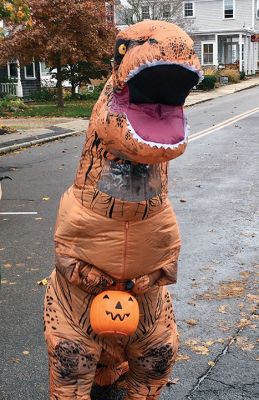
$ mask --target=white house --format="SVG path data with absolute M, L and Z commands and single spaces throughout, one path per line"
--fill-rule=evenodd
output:
M 139 2 L 138 16 L 134 15 L 134 10 L 132 18 L 134 22 L 140 15 L 142 19 L 163 19 L 181 24 L 185 26 L 185 28 L 192 37 L 195 43 L 195 49 L 201 61 L 203 67 L 213 66 L 217 68 L 221 68 L 226 67 L 239 69 L 249 75 L 259 71 L 259 0 L 195 0 L 191 1 L 179 0 L 170 1 L 164 0 L 157 1 L 153 0 L 144 0 Z M 118 18 L 121 14 L 117 13 L 117 24 L 122 28 L 123 21 L 119 21 Z M 178 6 L 177 17 L 173 14 L 177 4 L 180 6 L 180 15 Z M 121 4 L 116 6 L 121 7 Z
M 194 40 L 195 44 L 195 49 L 201 60 L 203 66 L 213 65 L 217 67 L 222 66 L 228 66 L 235 67 L 249 75 L 255 73 L 259 68 L 259 0 L 197 0 L 193 1 L 183 1 L 183 8 L 184 18 L 191 20 L 190 33 Z

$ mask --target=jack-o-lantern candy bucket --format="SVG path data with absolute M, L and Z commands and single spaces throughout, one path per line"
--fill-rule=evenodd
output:
M 130 336 L 134 334 L 137 328 L 139 320 L 139 308 L 137 300 L 129 293 L 122 291 L 104 291 L 95 297 L 93 300 L 90 311 L 90 322 L 94 332 L 100 335 L 108 335 L 115 334 L 127 336 Z

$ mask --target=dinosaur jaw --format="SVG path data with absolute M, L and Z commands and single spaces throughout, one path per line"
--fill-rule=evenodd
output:
M 188 134 L 188 126 L 184 117 L 183 106 L 185 99 L 194 85 L 198 83 L 199 77 L 197 73 L 179 65 L 165 63 L 157 65 L 147 64 L 134 71 L 130 76 L 124 88 L 114 92 L 111 110 L 117 113 L 123 113 L 126 117 L 128 129 L 135 140 L 153 147 L 169 149 L 177 147 L 182 143 L 186 142 Z

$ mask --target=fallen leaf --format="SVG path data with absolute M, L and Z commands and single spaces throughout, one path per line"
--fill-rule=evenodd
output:
M 20 359 L 18 358 L 11 358 L 11 362 L 18 364 L 20 363 Z
M 241 271 L 239 275 L 245 278 L 248 278 L 251 274 L 251 272 L 249 271 L 243 271 L 242 273 Z
M 188 339 L 189 340 L 185 341 L 185 344 L 188 346 L 192 346 L 197 344 L 198 342 L 197 341 L 192 339 Z
M 218 343 L 223 343 L 226 341 L 222 338 L 220 338 L 216 340 Z
M 189 319 L 191 320 L 187 320 L 185 321 L 188 325 L 193 326 L 197 325 L 198 323 L 198 321 L 194 319 Z
M 255 232 L 240 232 L 240 235 L 247 237 L 255 237 L 256 236 Z
M 238 281 L 234 281 L 227 283 L 223 283 L 220 285 L 219 294 L 221 298 L 236 297 L 240 297 L 243 295 L 244 291 L 244 282 Z
M 228 306 L 224 305 L 223 305 L 218 308 L 218 312 L 225 314 L 227 314 L 226 308 L 227 310 Z
M 190 359 L 190 357 L 186 354 L 182 354 L 178 353 L 176 357 L 176 362 L 181 361 L 189 361 Z
M 251 321 L 249 319 L 243 318 L 238 322 L 238 328 L 241 328 L 249 326 L 251 323 Z
M 204 355 L 208 355 L 209 351 L 209 349 L 207 347 L 203 346 L 192 346 L 191 349 L 192 350 L 198 354 Z
M 3 248 L 0 248 L 0 251 L 4 251 L 5 250 L 4 246 Z
M 196 306 L 196 305 L 195 301 L 191 300 L 187 301 L 188 306 L 189 305 Z
M 205 345 L 209 347 L 213 345 L 215 342 L 213 341 L 207 341 L 206 340 Z
M 213 361 L 208 361 L 208 365 L 212 367 L 215 366 L 215 362 Z
M 245 344 L 241 346 L 240 346 L 243 351 L 252 351 L 250 350 L 254 349 L 255 345 L 252 343 L 247 343 Z
M 249 301 L 259 303 L 259 295 L 256 295 L 248 294 L 247 297 Z
M 180 380 L 179 378 L 174 378 L 172 381 L 170 378 L 166 384 L 168 386 L 170 386 L 172 384 L 177 384 L 181 381 Z
M 50 198 L 46 196 L 41 199 L 44 201 L 48 201 Z
M 37 284 L 39 285 L 46 286 L 48 284 L 48 280 L 49 279 L 45 278 L 39 281 L 37 281 Z
M 8 263 L 7 263 L 3 265 L 5 269 L 6 268 L 11 268 L 12 266 L 12 264 Z
M 22 354 L 25 355 L 29 355 L 29 351 L 23 351 Z

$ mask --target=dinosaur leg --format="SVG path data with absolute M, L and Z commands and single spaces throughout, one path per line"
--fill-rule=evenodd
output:
M 101 347 L 87 332 L 87 327 L 89 327 L 89 321 L 84 322 L 87 317 L 87 309 L 89 302 L 89 296 L 68 284 L 64 279 L 53 273 L 48 286 L 45 299 L 44 317 L 45 327 L 45 338 L 47 343 L 49 359 L 50 389 L 50 400 L 90 400 L 90 393 L 94 379 L 96 367 L 101 353 Z
M 102 344 L 102 352 L 97 366 L 95 380 L 95 384 L 102 386 L 110 385 L 117 381 L 123 375 L 128 372 L 129 368 L 125 353 L 125 345 L 129 339 L 126 336 L 125 338 L 114 335 L 104 338 Z
M 143 335 L 141 336 L 137 335 L 135 339 L 127 346 L 127 353 L 129 364 L 129 372 L 126 379 L 126 387 L 127 393 L 126 400 L 154 400 L 158 399 L 162 389 L 166 384 L 171 373 L 177 352 L 178 348 L 178 337 L 176 325 L 173 312 L 173 307 L 171 297 L 165 288 L 163 288 L 161 297 L 162 301 L 162 305 L 157 317 L 152 326 L 145 327 L 144 322 L 142 327 Z M 143 311 L 147 314 L 149 311 L 144 309 Z

